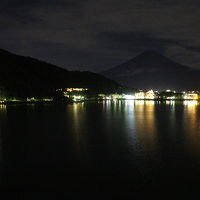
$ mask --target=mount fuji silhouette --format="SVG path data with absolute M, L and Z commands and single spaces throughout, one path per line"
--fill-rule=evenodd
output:
M 105 71 L 101 72 L 101 74 L 118 82 L 124 85 L 135 88 L 146 89 L 163 90 L 167 89 L 182 90 L 196 90 L 200 89 L 200 70 L 194 69 L 177 63 L 154 51 L 147 51 L 120 65 Z

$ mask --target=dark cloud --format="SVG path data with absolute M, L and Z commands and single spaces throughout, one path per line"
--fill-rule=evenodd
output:
M 197 53 L 197 52 L 200 53 L 200 46 L 197 47 L 193 46 L 187 46 L 186 49 L 190 51 L 193 51 Z
M 100 37 L 102 42 L 102 44 L 111 44 L 110 46 L 111 50 L 113 48 L 118 48 L 126 50 L 133 50 L 131 51 L 137 50 L 135 51 L 141 50 L 145 50 L 152 49 L 150 50 L 162 51 L 164 54 L 164 50 L 170 45 L 179 45 L 181 42 L 181 40 L 177 39 L 178 40 L 173 39 L 157 38 L 147 33 L 139 32 L 103 32 L 105 33 L 100 33 Z
M 200 40 L 199 36 L 200 28 L 200 11 L 200 0 L 123 0 L 100 0 L 102 1 L 91 0 L 1 0 L 0 5 L 0 47 L 18 53 L 39 58 L 70 69 L 75 69 L 99 71 L 121 63 L 135 56 L 143 51 L 153 49 L 183 64 L 190 65 L 194 67 L 200 68 L 200 58 L 199 54 L 200 46 Z

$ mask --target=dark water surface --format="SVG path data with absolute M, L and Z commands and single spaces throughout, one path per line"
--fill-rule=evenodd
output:
M 1 190 L 5 192 L 26 195 L 28 199 L 38 192 L 49 194 L 56 192 L 67 195 L 71 194 L 96 194 L 95 198 L 103 199 L 108 192 L 115 195 L 121 194 L 125 195 L 130 194 L 157 194 L 162 193 L 163 197 L 167 195 L 195 195 L 200 197 L 200 104 L 194 101 L 186 102 L 166 102 L 162 103 L 150 101 L 120 101 L 108 102 L 90 102 L 65 105 L 1 105 L 0 110 L 0 172 Z

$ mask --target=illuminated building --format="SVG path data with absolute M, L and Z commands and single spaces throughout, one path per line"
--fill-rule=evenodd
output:
M 186 93 L 183 95 L 183 99 L 190 100 L 197 100 L 198 98 L 198 94 L 193 92 L 191 93 Z
M 88 91 L 88 88 L 59 88 L 61 89 L 56 89 L 57 95 L 56 99 L 57 98 L 59 100 L 64 100 L 64 99 L 72 101 L 77 102 L 85 100 L 87 95 L 86 91 Z
M 174 91 L 168 89 L 168 90 L 160 92 L 158 95 L 158 98 L 164 100 L 177 100 L 175 99 L 179 100 L 177 99 L 182 99 L 182 93 L 181 93 Z
M 87 88 L 63 88 L 55 90 L 57 91 L 70 92 L 81 92 L 86 91 L 89 89 Z
M 134 99 L 141 100 L 147 99 L 150 100 L 155 99 L 156 96 L 154 91 L 152 90 L 150 90 L 146 92 L 141 91 L 136 93 L 135 94 Z
M 77 96 L 79 95 L 73 95 L 73 99 L 72 97 L 73 101 L 81 101 L 85 99 L 85 97 L 83 96 L 79 96 L 81 95 Z
M 80 92 L 87 91 L 89 89 L 87 88 L 66 88 L 66 91 L 69 92 L 75 92 L 73 91 Z
M 150 90 L 146 92 L 145 95 L 145 99 L 150 99 L 148 100 L 155 99 L 156 96 L 153 90 Z
M 135 99 L 145 99 L 145 93 L 141 91 L 137 93 L 135 93 Z
M 57 89 L 59 98 L 65 98 L 69 100 L 69 99 L 73 101 L 94 100 L 108 100 L 112 101 L 121 100 L 171 100 L 169 101 L 176 100 L 198 100 L 199 98 L 199 92 L 192 91 L 190 92 L 177 92 L 173 90 L 167 90 L 160 92 L 151 90 L 147 91 L 138 90 L 140 91 L 134 93 L 134 91 L 132 92 L 120 94 L 118 93 L 103 94 L 105 93 L 95 94 L 91 94 L 87 92 L 89 88 L 63 88 L 61 89 Z
M 124 95 L 124 98 L 127 100 L 131 100 L 135 99 L 135 96 L 133 95 Z

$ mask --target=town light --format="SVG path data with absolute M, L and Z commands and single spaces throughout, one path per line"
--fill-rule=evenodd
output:
M 124 95 L 124 98 L 127 100 L 132 100 L 136 98 L 132 95 Z
M 183 95 L 183 98 L 187 100 L 197 100 L 198 98 L 198 94 L 194 93 L 187 93 Z

